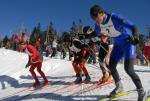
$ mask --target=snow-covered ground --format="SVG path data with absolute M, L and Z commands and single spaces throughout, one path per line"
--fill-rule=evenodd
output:
M 90 91 L 82 93 L 78 93 L 81 92 L 94 84 L 99 80 L 102 74 L 100 69 L 90 64 L 86 64 L 86 66 L 92 79 L 90 83 L 82 85 L 77 85 L 67 86 L 70 85 L 75 79 L 74 72 L 70 61 L 59 59 L 53 59 L 45 58 L 44 60 L 42 69 L 45 73 L 48 79 L 48 80 L 52 82 L 52 85 L 39 90 L 33 91 L 32 88 L 28 89 L 34 81 L 29 72 L 29 69 L 26 69 L 25 66 L 28 60 L 28 56 L 26 54 L 17 52 L 15 51 L 3 49 L 1 47 L 0 52 L 0 101 L 16 101 L 20 100 L 27 101 L 27 100 L 34 101 L 52 101 L 50 100 L 59 101 L 57 100 L 65 101 L 70 101 L 75 100 L 82 101 L 80 100 L 91 101 L 96 101 L 100 99 L 102 97 L 107 94 L 114 88 L 114 84 L 112 83 Z M 139 66 L 135 66 L 136 74 L 137 72 L 140 77 L 142 82 L 145 89 L 145 90 L 149 90 L 150 88 L 150 67 Z M 124 71 L 123 65 L 119 64 L 117 67 L 118 70 L 122 79 L 123 85 L 125 90 L 130 90 L 135 89 L 135 87 L 131 80 L 126 74 Z M 121 97 L 117 100 L 114 101 L 136 101 L 137 99 L 137 92 Z M 39 78 L 42 82 L 42 79 L 39 75 Z

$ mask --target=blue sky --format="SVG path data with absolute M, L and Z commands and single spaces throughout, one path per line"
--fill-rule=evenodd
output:
M 89 10 L 92 5 L 97 4 L 101 5 L 106 11 L 110 13 L 112 12 L 121 14 L 121 15 L 130 20 L 138 26 L 141 32 L 141 33 L 145 34 L 149 33 L 147 31 L 147 25 L 150 25 L 150 0 L 0 0 L 0 35 L 9 35 L 9 36 L 14 32 L 15 32 L 19 25 L 23 25 L 30 29 L 32 31 L 33 27 L 40 21 L 42 30 L 45 30 L 50 21 L 52 21 L 57 31 L 68 31 L 73 21 L 78 22 L 80 18 L 81 19 L 82 19 L 84 25 L 88 25 L 93 26 L 94 24 L 89 15 Z

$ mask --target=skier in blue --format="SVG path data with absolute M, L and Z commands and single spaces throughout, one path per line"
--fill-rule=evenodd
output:
M 110 94 L 110 96 L 111 96 L 123 91 L 123 87 L 121 81 L 121 79 L 116 68 L 117 65 L 119 61 L 123 56 L 124 58 L 124 67 L 126 72 L 131 78 L 135 85 L 137 89 L 138 95 L 138 101 L 142 101 L 145 96 L 146 96 L 146 92 L 144 90 L 140 79 L 134 70 L 134 62 L 136 51 L 136 45 L 138 44 L 139 40 L 139 32 L 137 28 L 134 24 L 129 21 L 125 19 L 121 16 L 117 14 L 114 13 L 110 14 L 104 11 L 103 8 L 98 5 L 95 5 L 90 8 L 90 13 L 91 17 L 95 22 L 95 30 L 97 34 L 98 37 L 100 33 L 104 33 L 108 36 L 112 37 L 114 41 L 114 46 L 110 57 L 109 66 L 110 71 L 114 79 L 116 87 Z

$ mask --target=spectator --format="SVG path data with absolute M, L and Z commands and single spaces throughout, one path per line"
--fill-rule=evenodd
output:
M 52 49 L 53 51 L 51 55 L 51 58 L 56 56 L 57 52 L 57 43 L 55 38 L 52 43 Z

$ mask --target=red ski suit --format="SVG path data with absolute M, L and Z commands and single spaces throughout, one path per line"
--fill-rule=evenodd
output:
M 44 80 L 46 83 L 47 79 L 45 75 L 41 69 L 42 65 L 42 61 L 43 62 L 40 54 L 36 49 L 34 46 L 30 45 L 26 45 L 25 48 L 26 53 L 29 55 L 29 62 L 31 62 L 30 70 L 29 71 L 31 72 L 32 76 L 35 80 L 36 82 L 40 82 L 39 81 L 34 71 L 35 68 L 37 68 L 37 70 L 41 76 Z

